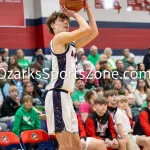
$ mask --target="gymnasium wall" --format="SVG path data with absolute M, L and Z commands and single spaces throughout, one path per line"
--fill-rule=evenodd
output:
M 99 36 L 94 40 L 90 43 L 84 47 L 88 53 L 89 47 L 93 44 L 97 46 L 102 54 L 102 50 L 106 47 L 111 47 L 113 50 L 113 55 L 118 56 L 122 54 L 122 49 L 126 48 L 130 48 L 131 51 L 137 55 L 141 56 L 145 54 L 148 46 L 150 46 L 150 16 L 148 12 L 143 12 L 139 11 L 129 12 L 127 10 L 127 4 L 126 0 L 121 0 L 121 6 L 123 7 L 120 14 L 118 14 L 117 10 L 102 10 L 94 8 L 94 0 L 89 0 L 91 6 L 93 10 L 97 23 L 99 30 Z M 47 28 L 45 24 L 46 18 L 55 10 L 59 10 L 59 4 L 58 0 L 24 0 L 24 7 L 26 22 L 26 28 L 0 28 L 0 47 L 8 47 L 13 54 L 17 48 L 22 48 L 25 50 L 25 54 L 29 56 L 33 56 L 33 49 L 38 46 L 44 48 L 45 54 L 49 54 L 49 42 L 52 37 L 49 33 Z M 71 26 L 71 30 L 75 29 L 79 25 L 72 19 Z M 80 13 L 83 17 L 87 19 L 86 15 L 82 10 Z

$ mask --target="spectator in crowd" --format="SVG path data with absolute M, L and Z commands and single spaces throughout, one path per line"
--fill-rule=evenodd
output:
M 79 48 L 79 50 L 78 48 L 76 52 L 77 58 L 77 62 L 78 64 L 81 60 L 81 56 L 84 55 L 85 51 L 84 53 L 84 48 Z
M 40 105 L 44 105 L 44 101 L 37 93 L 32 82 L 27 82 L 29 83 L 24 84 L 23 96 L 28 95 L 32 96 L 33 100 L 33 105 L 38 107 Z
M 17 68 L 21 71 L 22 71 L 22 69 L 20 65 L 18 64 L 17 57 L 15 55 L 11 55 L 9 58 L 8 63 L 8 70 L 11 70 Z
M 130 52 L 131 51 L 127 48 L 126 47 L 123 51 L 123 56 L 124 56 L 123 60 L 122 60 L 124 64 L 125 64 L 129 56 Z
M 87 136 L 92 137 L 98 139 L 102 139 L 104 140 L 107 147 L 113 149 L 117 149 L 118 147 L 118 150 L 126 150 L 126 148 L 124 142 L 117 140 L 117 137 L 115 131 L 113 120 L 111 116 L 111 115 L 106 112 L 107 110 L 107 102 L 106 98 L 102 97 L 98 97 L 94 102 L 96 111 L 91 113 L 88 117 L 86 121 L 86 128 Z
M 33 101 L 33 100 L 32 96 L 28 95 L 27 95 L 22 98 L 23 106 L 21 106 L 18 110 L 15 115 L 15 118 L 13 128 L 13 132 L 18 136 L 20 136 L 21 132 L 26 131 L 24 130 L 29 130 L 40 129 L 40 122 L 39 117 L 38 115 L 32 107 Z
M 34 88 L 37 94 L 41 97 L 42 95 L 42 91 L 41 90 L 35 82 L 32 82 L 32 83 L 34 86 Z M 27 83 L 31 82 L 31 80 L 29 76 L 27 75 L 29 74 L 24 74 L 23 81 L 23 85 L 27 84 Z
M 85 83 L 88 81 L 86 80 L 90 77 L 88 77 L 90 73 L 93 73 L 94 75 L 95 71 L 92 67 L 90 62 L 88 61 L 84 61 L 83 64 L 84 71 L 80 73 L 80 75 L 84 82 Z M 94 83 L 97 84 L 98 84 L 98 81 L 95 77 Z
M 132 53 L 130 53 L 128 58 L 126 59 L 126 63 L 124 65 L 124 70 L 125 70 L 129 69 L 127 68 L 131 66 L 136 69 L 136 64 L 134 60 L 135 59 L 135 55 Z
M 127 96 L 128 100 L 128 104 L 131 109 L 132 115 L 132 120 L 135 121 L 136 121 L 137 118 L 139 114 L 139 111 L 142 109 L 138 107 L 135 102 L 135 98 L 133 94 L 130 94 Z
M 117 91 L 118 93 L 118 95 L 120 95 L 124 94 L 122 83 L 119 79 L 115 80 L 113 82 L 113 89 Z
M 1 117 L 9 117 L 14 116 L 16 112 L 20 106 L 20 98 L 18 96 L 18 91 L 16 86 L 12 85 L 13 86 L 10 86 L 8 90 L 9 92 L 9 96 L 8 96 L 5 98 L 3 103 L 1 107 Z
M 112 86 L 113 81 L 111 77 L 111 73 L 107 71 L 108 72 L 103 71 L 105 72 L 102 72 L 102 75 L 101 82 L 99 82 L 100 86 L 104 86 L 103 87 L 105 91 L 112 89 L 113 89 L 113 84 Z
M 79 73 L 83 71 L 84 71 L 83 62 L 86 61 L 87 61 L 87 56 L 84 54 L 83 53 L 80 57 L 80 60 L 78 64 L 77 65 L 77 73 Z M 88 61 L 92 69 L 95 70 L 95 66 L 89 61 Z
M 118 76 L 114 76 L 116 80 L 117 77 L 117 79 L 122 81 L 123 80 L 124 72 L 124 65 L 122 60 L 118 59 L 116 62 L 116 67 L 117 67 L 115 71 L 119 72 L 118 73 Z
M 143 62 L 145 66 L 145 70 L 146 72 L 149 68 L 150 70 L 150 47 L 148 47 L 148 53 L 144 56 L 143 61 Z
M 18 49 L 16 52 L 17 59 L 18 63 L 22 69 L 26 69 L 30 66 L 30 62 L 26 59 L 24 57 L 24 53 L 22 49 Z
M 5 83 L 5 84 L 3 88 L 3 92 L 5 97 L 9 95 L 8 90 L 11 85 L 15 85 L 17 87 L 19 94 L 19 98 L 21 99 L 22 98 L 23 86 L 23 82 L 22 82 L 20 70 L 16 69 L 12 70 L 12 73 L 10 78 L 13 78 L 7 81 L 9 82 Z
M 103 75 L 104 73 L 102 72 L 107 71 L 109 71 L 111 74 L 111 70 L 107 63 L 107 60 L 105 59 L 100 59 L 99 64 L 99 69 L 98 71 L 97 69 L 96 76 L 99 82 L 99 85 L 101 85 L 103 79 Z M 98 69 L 98 67 L 96 68 Z
M 32 63 L 35 63 L 36 61 L 37 54 L 38 55 L 43 55 L 45 61 L 46 59 L 48 62 L 48 59 L 44 56 L 43 51 L 43 49 L 39 47 L 37 47 L 37 49 L 36 47 L 34 51 L 35 55 L 35 56 L 32 57 Z
M 37 55 L 36 58 L 36 62 L 40 64 L 42 69 L 37 78 L 38 83 L 39 82 L 42 82 L 46 84 L 48 84 L 48 83 L 50 79 L 49 76 L 50 78 L 50 73 L 52 69 L 52 65 L 50 61 L 44 59 L 44 56 L 40 54 L 41 55 Z M 40 79 L 38 79 L 39 77 L 40 74 Z
M 72 97 L 73 103 L 77 111 L 81 103 L 85 102 L 84 96 L 88 90 L 89 89 L 85 89 L 85 84 L 82 79 L 77 79 L 76 82 L 76 89 L 72 95 Z
M 100 54 L 99 56 L 98 49 L 94 44 L 93 46 L 91 46 L 90 50 L 90 54 L 88 55 L 88 59 L 95 67 L 96 65 L 96 64 L 99 60 Z
M 136 103 L 138 107 L 141 107 L 144 102 L 145 102 L 147 93 L 148 93 L 148 89 L 145 81 L 146 80 L 140 79 L 137 80 L 137 85 L 136 89 L 133 94 L 134 94 L 135 100 Z
M 9 57 L 9 49 L 8 48 L 4 48 L 4 55 L 3 56 L 6 63 L 8 63 Z
M 146 79 L 145 68 L 144 64 L 143 63 L 139 63 L 137 66 L 138 68 L 137 72 L 138 74 L 138 78 L 145 79 Z
M 117 110 L 117 106 L 116 99 L 115 98 L 118 94 L 116 90 L 110 90 L 105 93 L 105 97 L 107 98 L 108 104 L 107 111 L 112 117 L 113 120 L 114 118 L 114 116 Z
M 85 88 L 90 90 L 91 89 L 95 89 L 99 86 L 98 81 L 95 76 L 97 74 L 92 73 L 90 74 L 89 75 L 87 79 L 87 82 L 85 84 Z
M 96 99 L 97 95 L 95 91 L 94 90 L 91 90 L 87 91 L 87 92 L 84 97 L 85 101 L 84 103 L 80 104 L 79 111 L 80 112 L 78 112 L 81 117 L 82 121 L 85 123 L 86 120 L 89 114 L 90 113 L 94 111 L 94 100 Z
M 137 80 L 135 71 L 134 67 L 130 66 L 131 67 L 128 67 L 127 71 L 129 71 L 125 74 L 125 78 L 123 80 L 123 84 L 124 88 L 128 90 L 129 93 L 133 93 L 135 91 L 137 84 Z
M 150 116 L 150 95 L 149 95 L 146 100 L 146 101 L 148 105 L 140 112 L 139 116 L 136 121 L 135 123 L 134 130 L 134 134 L 137 135 L 144 135 L 148 137 L 150 136 L 150 118 L 149 120 Z
M 1 64 L 0 62 L 0 69 L 1 67 L 0 72 L 0 88 L 2 89 L 7 81 L 8 74 L 7 70 L 8 72 L 8 64 L 6 62 L 2 62 Z
M 146 71 L 146 81 L 145 79 L 147 87 L 150 88 L 150 69 Z
M 102 96 L 103 98 L 104 94 L 104 88 L 99 86 L 99 87 L 95 89 L 96 92 L 98 96 Z
M 101 140 L 94 138 L 90 137 L 86 137 L 86 132 L 82 121 L 80 117 L 78 116 L 77 115 L 79 130 L 79 132 L 81 144 L 83 150 L 97 150 L 101 149 L 102 150 L 106 150 L 106 148 L 105 144 L 103 140 Z
M 104 53 L 107 57 L 107 61 L 109 66 L 111 70 L 115 70 L 116 68 L 116 64 L 115 60 L 111 58 L 111 57 L 113 53 L 111 48 L 105 48 L 104 51 Z
M 140 150 L 140 149 L 136 143 L 136 139 L 135 141 L 134 138 L 137 138 L 132 135 L 132 129 L 130 123 L 131 117 L 129 120 L 128 114 L 127 116 L 126 110 L 128 106 L 128 101 L 127 97 L 126 97 L 122 95 L 120 96 L 118 96 L 116 100 L 117 100 L 117 106 L 118 104 L 117 112 L 116 112 L 114 117 L 116 126 L 117 127 L 117 131 L 118 137 L 122 138 L 122 139 L 126 140 L 127 145 L 126 143 L 127 150 L 134 150 L 132 149 Z
M 100 62 L 105 61 L 107 61 L 107 56 L 105 54 L 101 54 L 99 58 L 99 61 L 97 62 L 95 67 L 96 71 L 99 71 L 101 66 L 100 67 Z

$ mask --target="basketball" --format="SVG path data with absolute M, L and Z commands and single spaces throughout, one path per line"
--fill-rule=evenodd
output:
M 65 5 L 67 9 L 72 10 L 78 12 L 84 7 L 84 0 L 60 0 L 60 4 L 63 5 Z

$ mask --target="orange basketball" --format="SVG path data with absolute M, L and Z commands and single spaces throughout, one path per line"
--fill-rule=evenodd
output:
M 75 12 L 79 12 L 84 6 L 84 1 L 86 0 L 60 0 L 60 4 L 63 5 L 65 5 L 67 9 L 77 11 Z

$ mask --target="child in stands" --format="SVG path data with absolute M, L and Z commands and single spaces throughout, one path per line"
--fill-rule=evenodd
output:
M 107 147 L 114 149 L 117 149 L 119 145 L 118 146 L 118 142 L 116 138 L 116 134 L 115 132 L 113 120 L 111 116 L 111 115 L 106 112 L 107 110 L 107 102 L 106 98 L 102 97 L 98 97 L 94 102 L 96 110 L 95 112 L 91 113 L 88 117 L 86 121 L 86 128 L 87 136 L 102 140 L 104 140 L 105 143 Z
M 15 115 L 15 119 L 14 121 L 13 132 L 18 136 L 20 136 L 21 132 L 26 131 L 24 130 L 29 130 L 40 129 L 40 122 L 39 117 L 38 115 L 32 107 L 33 103 L 33 98 L 29 95 L 25 95 L 27 96 L 24 96 L 22 100 L 23 104 L 23 106 L 19 108 Z

